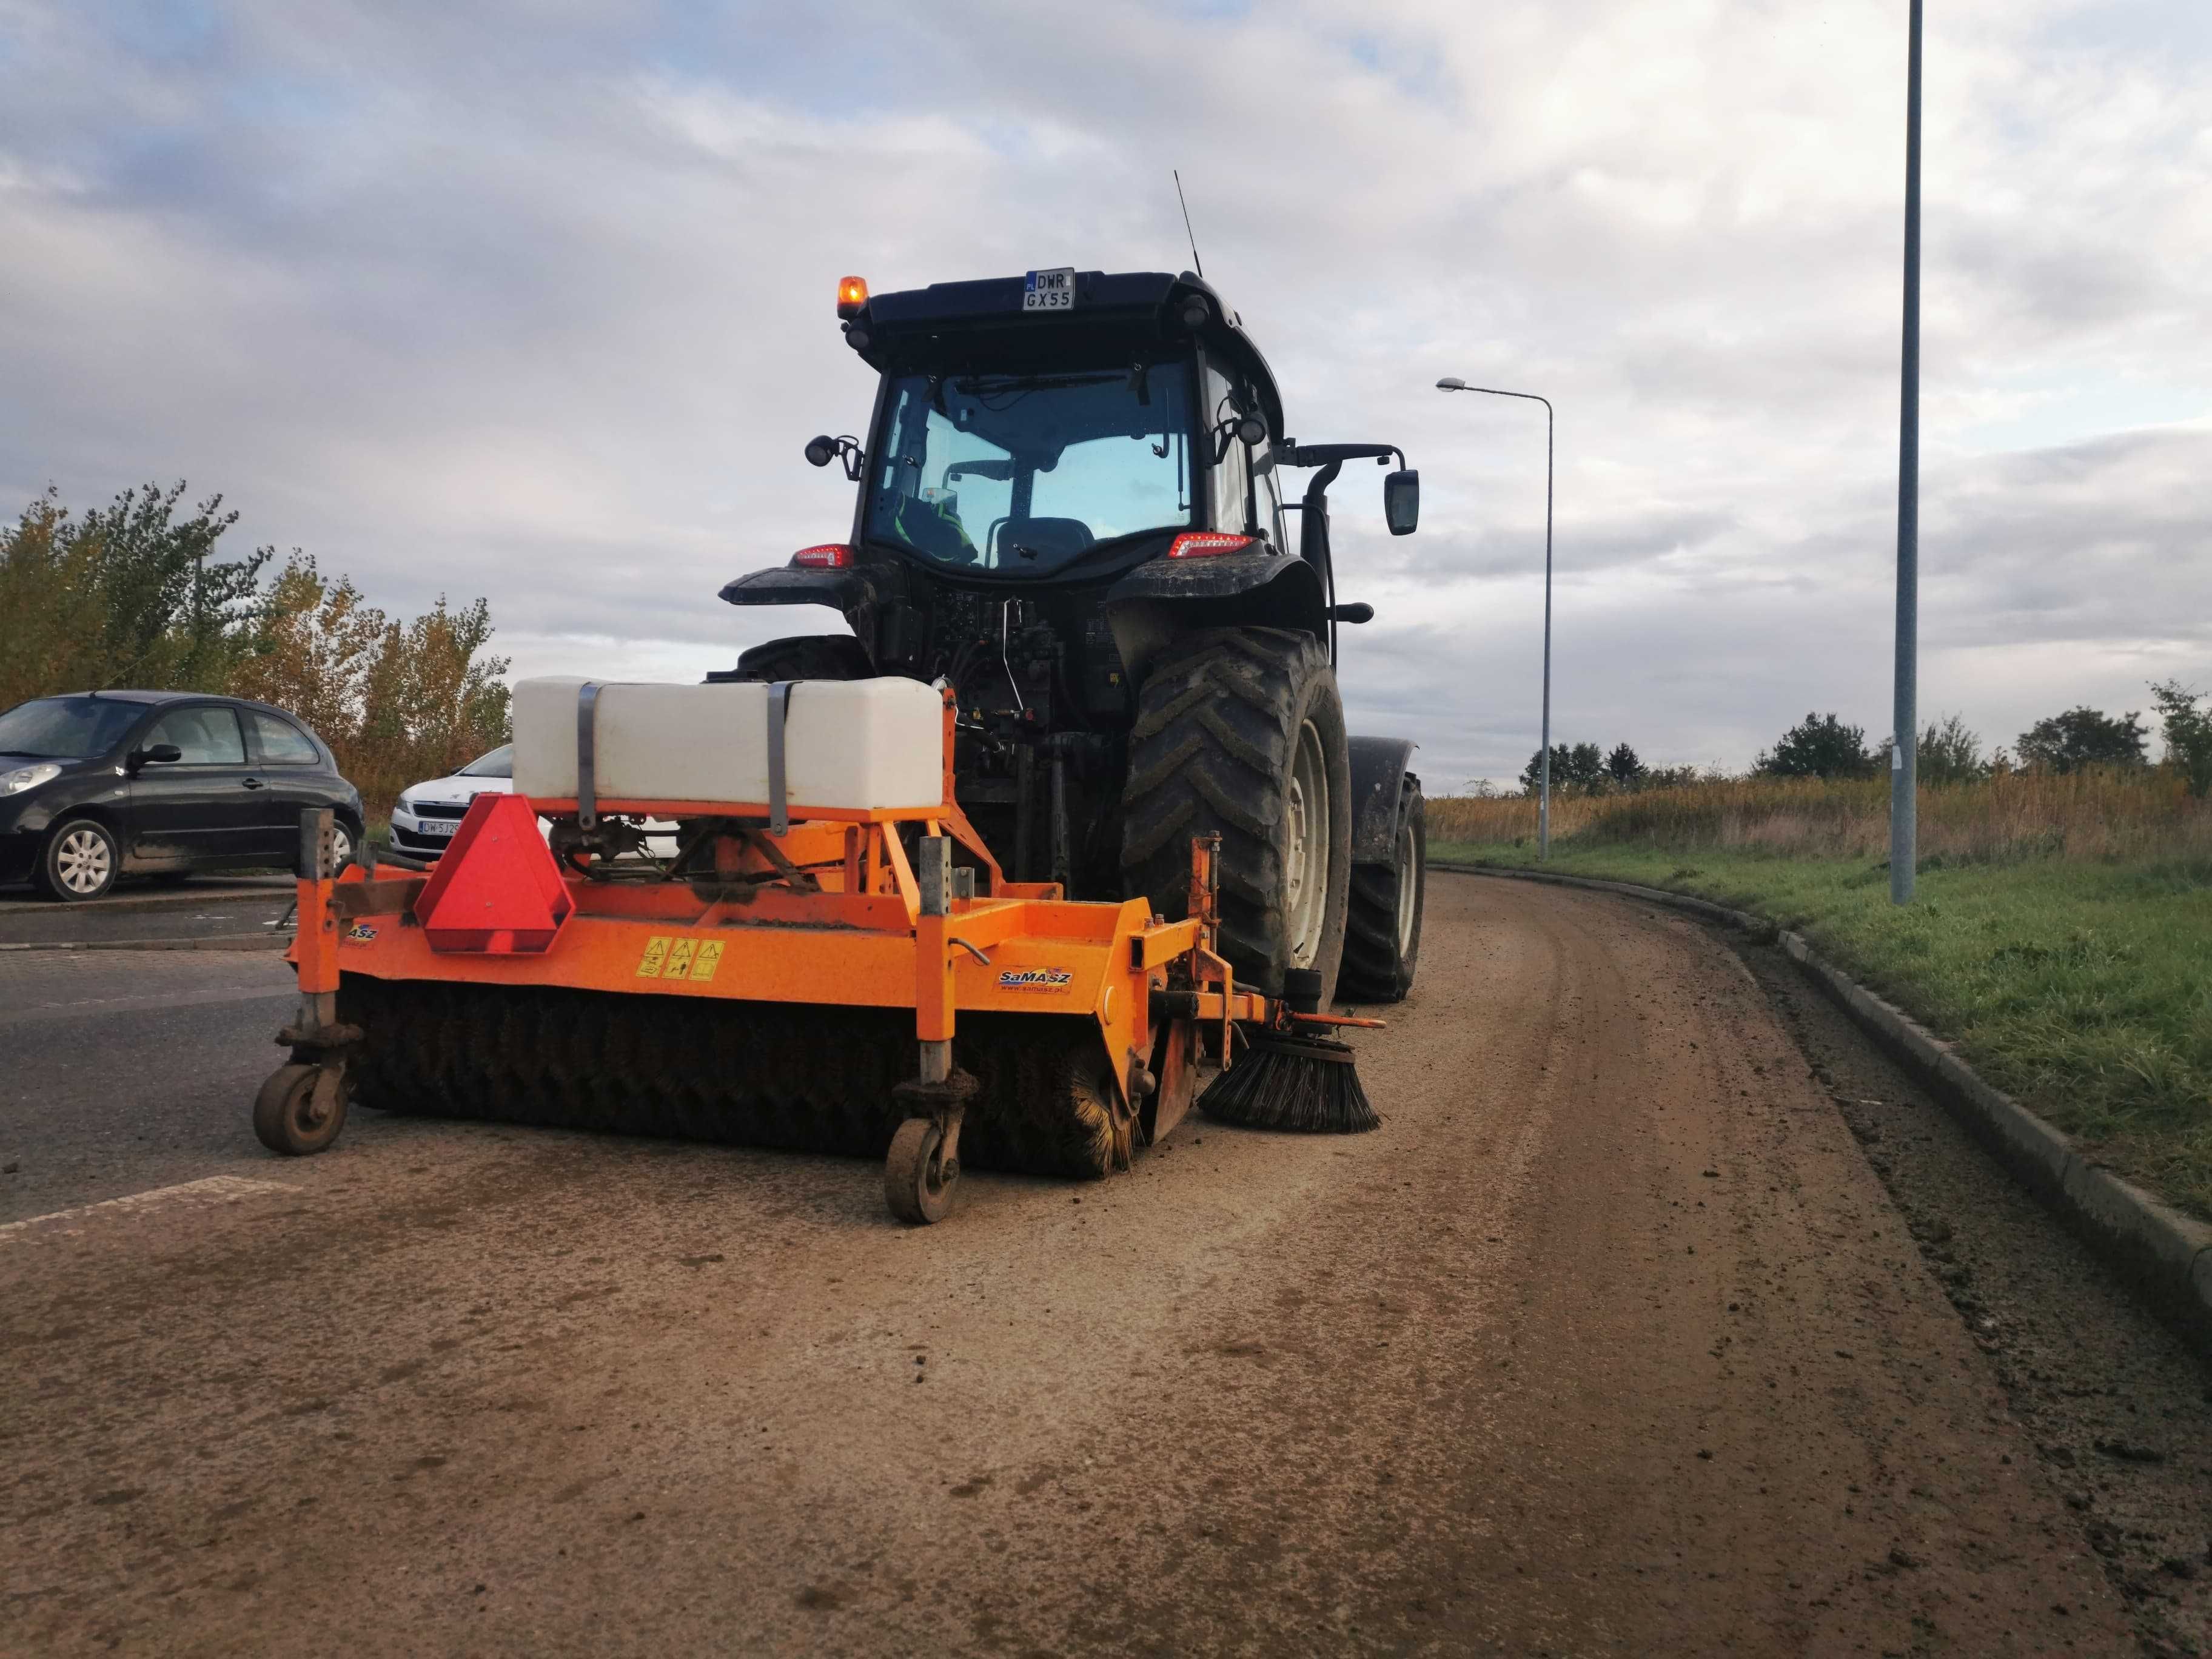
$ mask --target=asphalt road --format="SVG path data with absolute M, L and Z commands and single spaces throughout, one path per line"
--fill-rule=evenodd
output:
M 276 878 L 206 876 L 174 887 L 144 882 L 119 887 L 112 897 L 87 903 L 63 904 L 21 888 L 0 890 L 0 946 L 92 943 L 104 946 L 142 941 L 183 942 L 218 939 L 231 944 L 271 939 L 293 906 L 293 883 Z
M 246 1121 L 286 988 L 270 959 L 185 953 L 1 958 L 0 1232 L 0 1648 L 12 1653 L 1010 1653 L 2011 1654 L 2185 1652 L 2204 1638 L 2212 1422 L 2203 1374 L 1839 1023 L 1698 924 L 1602 896 L 1438 875 L 1418 996 L 1360 1046 L 1383 1129 L 1347 1139 L 1265 1136 L 1190 1121 L 1128 1174 L 1091 1186 L 974 1175 L 951 1223 L 914 1232 L 885 1218 L 874 1167 L 827 1159 L 359 1115 L 331 1154 L 287 1163 L 261 1154 Z

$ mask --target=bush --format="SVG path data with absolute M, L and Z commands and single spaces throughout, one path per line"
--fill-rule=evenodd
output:
M 1833 712 L 1822 715 L 1809 713 L 1803 720 L 1784 734 L 1771 752 L 1761 751 L 1753 764 L 1756 773 L 1775 777 L 1860 778 L 1873 775 L 1879 757 L 1867 749 L 1863 728 L 1844 725 Z

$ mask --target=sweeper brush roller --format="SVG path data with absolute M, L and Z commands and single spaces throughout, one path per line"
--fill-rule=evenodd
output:
M 963 1164 L 1035 1175 L 1097 1178 L 1175 1127 L 1211 1073 L 1252 1083 L 1207 1101 L 1249 1122 L 1315 1129 L 1367 1127 L 1346 1053 L 1315 1046 L 1323 1030 L 1350 1022 L 1242 988 L 1214 945 L 1219 915 L 1218 838 L 1193 842 L 1188 915 L 1166 922 L 1142 899 L 1072 903 L 1055 884 L 1008 880 L 953 798 L 951 702 L 916 681 L 682 687 L 526 681 L 516 690 L 515 793 L 477 796 L 434 873 L 331 873 L 327 812 L 304 823 L 296 962 L 302 1003 L 277 1040 L 291 1052 L 256 1100 L 255 1129 L 272 1150 L 299 1155 L 331 1144 L 354 1098 L 384 1109 L 883 1158 L 888 1206 L 902 1220 L 932 1222 L 947 1212 Z M 679 824 L 674 858 L 653 858 L 639 826 L 653 818 Z M 839 757 L 835 766 L 792 752 L 793 734 Z
M 400 1112 L 883 1158 L 903 1115 L 894 1091 L 915 1070 L 914 1019 L 910 1011 L 627 996 L 602 992 L 382 981 L 345 975 L 338 995 L 340 1018 L 362 1029 L 355 1090 L 362 1103 Z M 1067 1018 L 1002 1015 L 965 1017 L 953 1042 L 954 1065 L 978 1079 L 960 1139 L 962 1162 L 977 1168 L 1088 1179 L 1130 1165 L 1134 1122 L 1117 1109 L 1094 1023 Z

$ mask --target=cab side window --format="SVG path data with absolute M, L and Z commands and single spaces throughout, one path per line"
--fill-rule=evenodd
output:
M 181 752 L 180 764 L 244 765 L 246 759 L 242 732 L 236 714 L 228 708 L 187 708 L 164 715 L 143 741 L 142 746 L 149 748 L 162 744 L 174 744 Z
M 1224 421 L 1232 421 L 1243 411 L 1247 400 L 1216 364 L 1209 360 L 1204 370 L 1203 382 L 1206 407 L 1202 427 L 1206 431 L 1213 510 L 1212 523 L 1216 529 L 1235 532 L 1253 531 L 1251 488 L 1248 452 L 1242 443 L 1231 440 L 1217 464 L 1212 459 L 1220 441 L 1213 429 Z
M 264 763 L 270 765 L 319 765 L 321 757 L 313 743 L 289 721 L 267 714 L 255 713 L 252 714 Z
M 1255 515 L 1261 533 L 1267 535 L 1279 552 L 1288 553 L 1294 551 L 1287 539 L 1285 519 L 1279 477 L 1271 443 L 1263 443 L 1253 451 L 1254 497 Z

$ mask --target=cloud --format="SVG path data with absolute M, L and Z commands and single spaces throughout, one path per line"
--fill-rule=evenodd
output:
M 1205 261 L 1274 363 L 1297 436 L 1398 441 L 1425 475 L 1423 533 L 1385 538 L 1373 481 L 1348 476 L 1336 493 L 1346 595 L 1376 603 L 1377 622 L 1345 633 L 1345 679 L 1354 721 L 1418 736 L 1433 780 L 1512 775 L 1536 744 L 1545 459 L 1540 409 L 1431 390 L 1441 373 L 1547 394 L 1559 405 L 1554 735 L 1633 743 L 1650 757 L 1740 763 L 1810 706 L 1886 730 L 1893 507 L 1903 40 L 1895 8 L 1868 0 L 1594 0 L 1542 8 L 1470 8 L 1449 0 L 1056 9 L 989 0 L 929 8 L 595 5 L 67 6 L 0 0 L 0 491 L 22 501 L 52 481 L 80 502 L 156 475 L 225 491 L 252 539 L 307 547 L 392 609 L 484 592 L 519 669 L 691 675 L 755 640 L 836 619 L 720 606 L 720 582 L 844 527 L 848 487 L 799 460 L 805 437 L 862 425 L 872 387 L 830 318 L 831 284 L 854 270 L 883 289 L 1047 265 L 1176 270 L 1188 262 L 1168 168 L 1182 167 Z M 2074 701 L 2134 707 L 2144 678 L 2205 672 L 2212 338 L 2202 326 L 2212 45 L 2166 6 L 1982 0 L 1943 9 L 1929 34 L 1923 702 L 1999 734 Z

